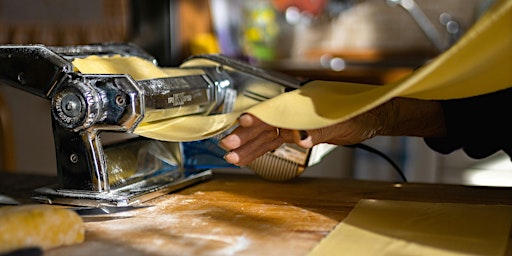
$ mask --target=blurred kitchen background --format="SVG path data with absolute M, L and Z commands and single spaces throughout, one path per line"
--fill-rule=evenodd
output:
M 492 2 L 492 0 L 284 0 L 87 0 L 0 0 L 0 44 L 76 45 L 103 42 L 133 42 L 155 56 L 160 66 L 177 66 L 190 55 L 206 53 L 219 53 L 249 62 L 255 65 L 289 74 L 305 80 L 311 79 L 334 80 L 380 85 L 400 79 L 452 46 L 474 23 Z M 49 102 L 2 84 L 0 88 L 0 103 L 2 167 L 20 172 L 55 174 L 56 170 Z M 460 151 L 445 157 L 428 149 L 421 138 L 377 137 L 366 143 L 392 158 L 403 170 L 409 181 L 498 186 L 512 186 L 512 163 L 502 152 L 484 160 L 471 160 Z M 303 176 L 349 178 L 399 181 L 396 171 L 380 156 L 357 149 L 337 147 L 318 164 L 307 169 Z M 220 172 L 251 172 L 237 169 Z

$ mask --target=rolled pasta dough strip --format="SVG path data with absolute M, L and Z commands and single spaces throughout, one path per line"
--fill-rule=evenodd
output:
M 298 89 L 277 96 L 260 103 L 252 105 L 244 105 L 244 109 L 238 109 L 239 113 L 246 112 L 253 114 L 267 124 L 282 128 L 302 130 L 322 128 L 344 121 L 369 110 L 395 97 L 404 97 L 428 100 L 440 100 L 470 97 L 505 89 L 512 85 L 512 52 L 510 48 L 512 44 L 512 33 L 509 33 L 512 20 L 512 0 L 497 0 L 484 16 L 452 47 L 428 64 L 420 68 L 403 80 L 379 86 L 332 81 L 314 80 Z M 193 117 L 186 116 L 138 126 L 134 133 L 154 139 L 173 141 L 181 141 L 198 140 L 221 133 L 237 123 L 231 116 L 224 117 L 208 116 Z M 112 56 L 107 58 L 94 56 L 83 59 L 76 59 L 72 62 L 78 72 L 93 74 L 128 74 L 137 80 L 169 76 L 170 69 L 162 69 L 148 61 L 135 57 Z M 197 125 L 215 123 L 215 126 Z
M 3 253 L 22 248 L 31 247 L 39 247 L 43 249 L 48 249 L 60 246 L 76 244 L 84 241 L 85 229 L 83 221 L 79 215 L 73 211 L 54 206 L 32 204 L 34 205 L 6 206 L 0 208 L 0 253 Z

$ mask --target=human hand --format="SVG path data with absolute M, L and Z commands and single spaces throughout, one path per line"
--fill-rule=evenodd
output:
M 412 99 L 406 98 L 394 98 L 394 99 L 350 119 L 324 128 L 302 131 L 276 128 L 267 124 L 250 114 L 244 114 L 239 117 L 239 126 L 230 134 L 220 141 L 220 146 L 229 151 L 224 157 L 227 162 L 240 166 L 247 165 L 260 156 L 279 147 L 282 143 L 294 143 L 303 148 L 311 148 L 317 144 L 324 143 L 339 145 L 353 145 L 365 141 L 378 135 L 397 136 L 440 137 L 446 136 L 446 130 L 443 111 L 441 105 L 438 101 Z
M 220 146 L 229 151 L 224 157 L 227 162 L 240 166 L 246 165 L 267 152 L 274 150 L 284 143 L 294 143 L 303 148 L 311 148 L 316 145 L 322 143 L 327 143 L 339 145 L 346 145 L 355 144 L 368 139 L 376 135 L 381 126 L 377 118 L 370 113 L 366 113 L 352 119 L 324 128 L 305 131 L 300 131 L 287 129 L 277 128 L 267 124 L 251 114 L 244 114 L 239 117 L 239 126 L 230 134 L 220 141 Z
M 220 142 L 220 146 L 229 151 L 223 158 L 228 162 L 236 165 L 243 166 L 248 164 L 258 157 L 277 148 L 285 142 L 280 129 L 266 124 L 256 117 L 250 114 L 243 114 L 238 118 L 239 126 L 233 130 L 230 134 L 223 138 Z

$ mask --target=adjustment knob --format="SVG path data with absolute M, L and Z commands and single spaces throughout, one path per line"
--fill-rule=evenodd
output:
M 53 118 L 62 126 L 69 129 L 79 130 L 88 128 L 97 122 L 101 117 L 100 113 L 102 102 L 99 93 L 94 90 L 95 89 L 83 81 L 69 80 L 66 86 L 56 93 L 52 99 L 52 110 Z

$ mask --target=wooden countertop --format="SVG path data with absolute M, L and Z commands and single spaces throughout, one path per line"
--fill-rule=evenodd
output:
M 335 179 L 301 178 L 286 183 L 275 183 L 262 180 L 256 176 L 245 175 L 215 174 L 212 180 L 155 199 L 147 202 L 151 207 L 116 214 L 105 217 L 86 218 L 86 241 L 79 245 L 59 248 L 47 251 L 44 255 L 247 255 L 305 255 L 345 217 L 360 199 L 365 198 L 414 201 L 512 205 L 512 188 L 488 187 L 476 187 L 456 185 L 422 184 L 409 183 L 401 184 L 381 182 Z M 57 178 L 15 174 L 0 173 L 0 193 L 8 195 L 26 202 L 29 197 L 31 189 L 53 183 Z M 512 243 L 509 237 L 508 254 L 512 253 Z

